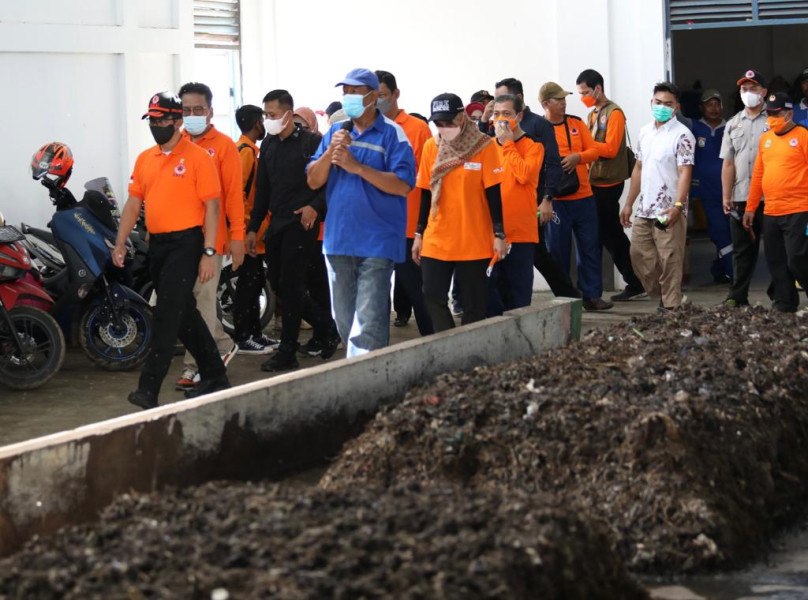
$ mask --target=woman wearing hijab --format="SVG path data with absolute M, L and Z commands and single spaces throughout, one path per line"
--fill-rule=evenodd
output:
M 476 322 L 485 318 L 487 298 L 487 281 L 486 270 L 493 257 L 504 258 L 507 252 L 502 215 L 500 188 L 503 176 L 497 149 L 491 138 L 480 131 L 466 113 L 461 99 L 455 94 L 445 93 L 434 98 L 431 104 L 431 119 L 438 129 L 439 137 L 428 140 L 424 146 L 416 184 L 422 191 L 419 219 L 412 251 L 413 259 L 422 269 L 425 302 L 436 332 L 454 327 L 454 320 L 446 302 L 453 273 L 460 292 L 460 298 L 464 311 L 461 324 Z
M 320 133 L 319 130 L 318 123 L 316 115 L 312 109 L 307 107 L 299 107 L 294 110 L 293 117 L 296 124 L 302 129 L 316 133 Z

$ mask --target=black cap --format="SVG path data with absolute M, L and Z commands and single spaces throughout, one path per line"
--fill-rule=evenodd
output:
M 761 73 L 753 69 L 748 69 L 744 74 L 744 75 L 737 80 L 736 85 L 740 86 L 743 82 L 748 81 L 758 84 L 762 87 L 767 87 L 765 78 L 763 77 Z
M 151 98 L 147 112 L 142 117 L 142 119 L 150 118 L 165 118 L 171 116 L 178 118 L 182 118 L 182 104 L 180 98 L 175 94 L 171 92 L 161 92 L 156 94 Z
M 494 98 L 490 93 L 485 90 L 480 90 L 472 94 L 470 101 L 470 103 L 479 102 L 485 105 L 492 100 L 494 100 Z
M 806 79 L 808 79 L 808 67 L 806 67 L 806 68 L 802 70 L 798 78 L 798 81 L 802 81 Z
M 793 110 L 793 103 L 789 95 L 784 92 L 776 92 L 767 96 L 766 101 L 766 110 L 768 111 Z
M 325 110 L 326 115 L 330 117 L 334 113 L 342 108 L 342 104 L 338 101 L 334 101 L 329 104 Z
M 460 97 L 455 94 L 449 93 L 444 93 L 435 97 L 431 103 L 431 115 L 429 120 L 434 121 L 450 121 L 454 119 L 457 114 L 464 111 L 464 105 Z

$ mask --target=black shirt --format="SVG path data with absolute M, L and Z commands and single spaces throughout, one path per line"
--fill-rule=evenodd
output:
M 285 140 L 276 135 L 266 137 L 261 144 L 256 177 L 256 192 L 247 232 L 257 232 L 267 213 L 271 211 L 271 217 L 268 235 L 271 236 L 281 232 L 291 225 L 300 222 L 300 216 L 293 212 L 307 205 L 318 211 L 318 221 L 323 219 L 326 207 L 325 198 L 325 187 L 312 191 L 307 184 L 306 166 L 319 145 L 322 136 L 316 133 L 296 129 Z

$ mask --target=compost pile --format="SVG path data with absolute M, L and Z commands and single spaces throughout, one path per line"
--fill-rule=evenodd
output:
M 409 393 L 402 404 L 382 411 L 360 437 L 349 443 L 320 483 L 329 490 L 369 485 L 395 486 L 399 481 L 454 482 L 469 490 L 496 489 L 554 494 L 585 513 L 603 519 L 613 529 L 621 556 L 633 570 L 662 573 L 735 565 L 764 550 L 773 530 L 797 516 L 808 492 L 808 316 L 775 313 L 762 308 L 731 309 L 690 307 L 673 313 L 645 317 L 589 334 L 579 343 L 521 362 L 447 374 Z
M 217 484 L 188 489 L 162 496 L 134 495 L 122 497 L 104 511 L 100 523 L 63 530 L 52 539 L 33 540 L 18 555 L 0 562 L 0 599 L 144 599 L 148 598 L 219 599 L 264 598 L 295 599 L 504 599 L 590 600 L 596 598 L 644 599 L 648 598 L 615 557 L 610 534 L 603 527 L 550 500 L 515 491 L 507 495 L 442 486 L 399 485 L 387 490 L 359 488 L 341 493 L 311 490 L 305 493 L 273 485 Z

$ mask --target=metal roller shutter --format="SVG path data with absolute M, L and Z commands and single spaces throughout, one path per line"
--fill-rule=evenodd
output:
M 668 0 L 669 25 L 671 29 L 709 28 L 802 23 L 808 22 L 808 0 Z
M 238 50 L 240 45 L 240 29 L 239 0 L 193 0 L 194 33 L 195 47 L 200 48 L 210 48 Z

